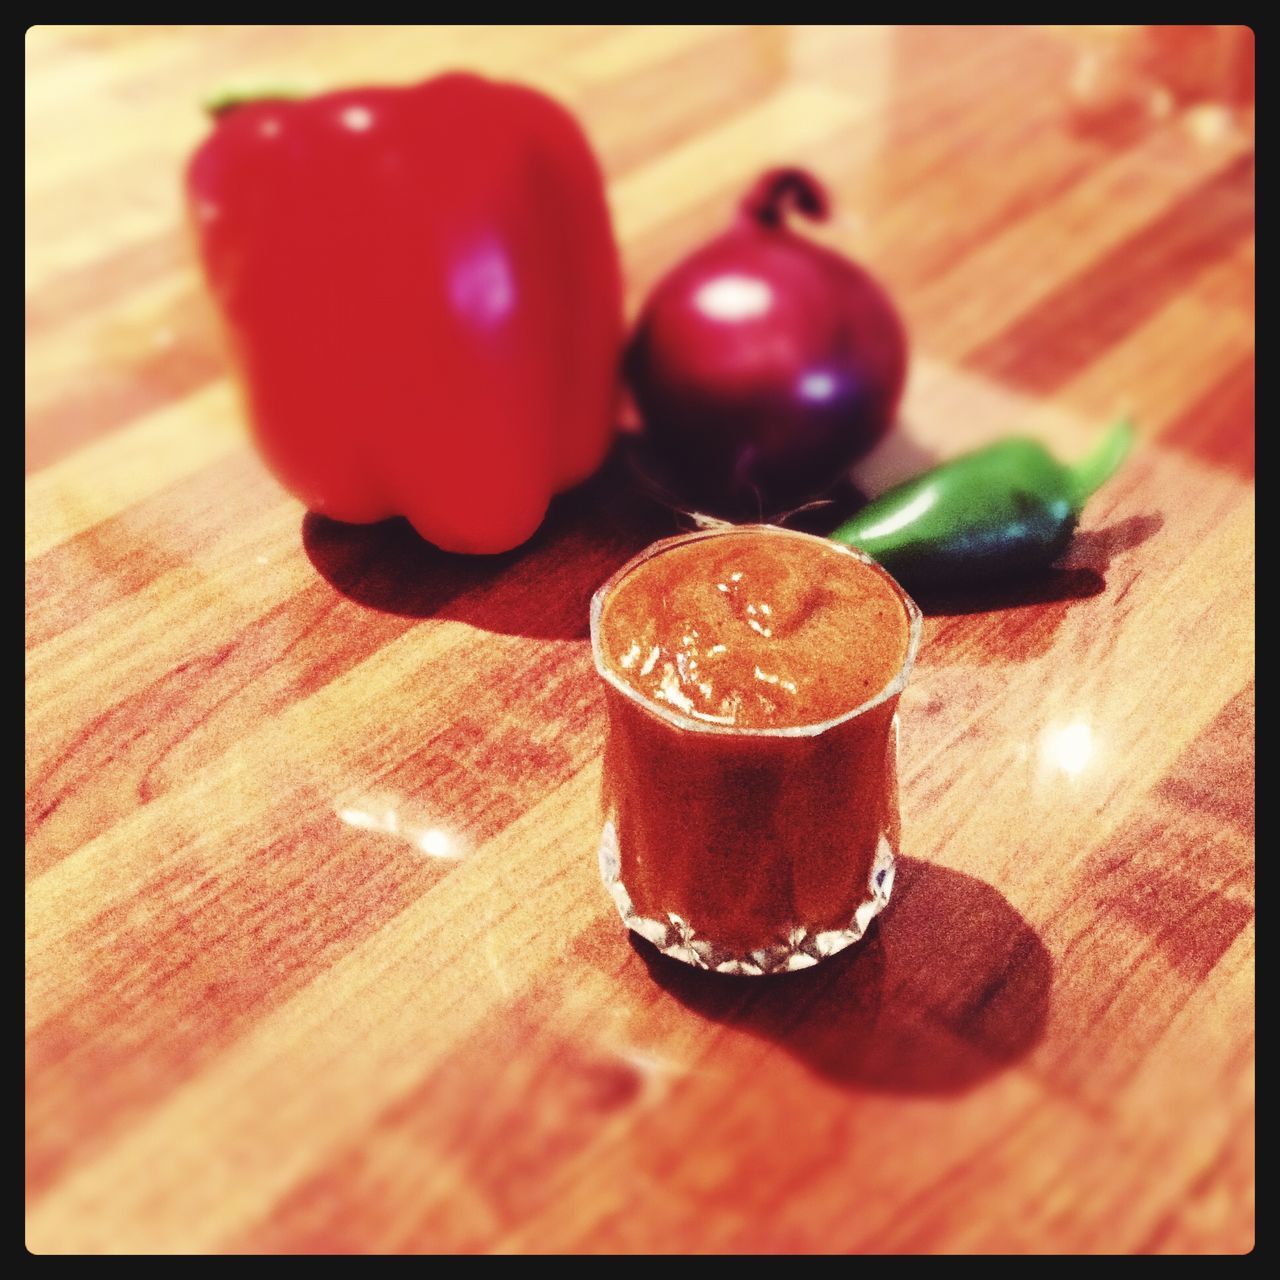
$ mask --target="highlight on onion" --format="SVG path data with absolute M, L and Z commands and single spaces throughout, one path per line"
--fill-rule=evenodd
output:
M 785 221 L 788 208 L 817 221 L 827 217 L 830 201 L 818 180 L 800 168 L 781 168 L 765 173 L 743 200 L 736 224 L 686 259 L 660 280 L 643 308 L 625 355 L 624 374 L 644 427 L 636 446 L 636 462 L 652 485 L 690 508 L 731 518 L 757 519 L 779 514 L 823 493 L 878 443 L 892 425 L 905 379 L 908 349 L 904 327 L 886 292 L 857 264 L 793 231 Z

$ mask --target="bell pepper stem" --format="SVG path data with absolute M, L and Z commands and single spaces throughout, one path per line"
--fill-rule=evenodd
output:
M 240 107 L 257 101 L 290 100 L 304 97 L 306 92 L 297 86 L 275 85 L 264 85 L 253 87 L 243 87 L 225 86 L 211 93 L 201 104 L 206 113 L 216 119 Z
M 1107 480 L 1113 475 L 1130 451 L 1135 438 L 1134 426 L 1127 417 L 1112 424 L 1092 452 L 1079 462 L 1064 466 L 1071 479 L 1073 491 L 1073 508 L 1077 515 L 1081 512 L 1088 498 Z

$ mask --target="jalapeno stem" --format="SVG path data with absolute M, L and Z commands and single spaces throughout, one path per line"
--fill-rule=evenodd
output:
M 1110 427 L 1093 451 L 1085 459 L 1073 464 L 1064 464 L 1064 469 L 1069 475 L 1073 493 L 1072 504 L 1075 514 L 1079 515 L 1088 499 L 1118 468 L 1129 452 L 1135 439 L 1134 427 L 1128 417 L 1119 420 Z

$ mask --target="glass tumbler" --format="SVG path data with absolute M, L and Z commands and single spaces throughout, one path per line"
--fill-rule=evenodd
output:
M 590 615 L 593 658 L 604 688 L 608 719 L 602 790 L 604 819 L 599 851 L 600 875 L 626 925 L 666 954 L 698 968 L 757 976 L 806 968 L 856 942 L 889 900 L 900 837 L 897 704 L 913 665 L 921 633 L 921 615 L 915 604 L 889 575 L 861 552 L 803 533 L 763 525 L 704 530 L 659 541 L 624 565 L 592 597 Z M 624 579 L 678 546 L 747 529 L 769 538 L 808 539 L 860 560 L 888 580 L 904 611 L 908 636 L 903 662 L 881 690 L 820 723 L 750 728 L 709 722 L 650 699 L 613 669 L 602 650 L 601 617 L 610 595 Z

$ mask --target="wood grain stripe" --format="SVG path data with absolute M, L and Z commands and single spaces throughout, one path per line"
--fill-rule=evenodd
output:
M 1126 1082 L 1253 917 L 1252 815 L 1238 784 L 1253 773 L 1251 688 L 1233 698 L 1170 767 L 1134 816 L 1086 860 L 1064 891 L 1065 910 L 1052 920 L 1046 942 L 1072 961 L 1057 1004 L 1063 1024 L 1038 1064 L 1058 1091 L 1073 1093 L 1111 1119 Z M 1213 780 L 1230 782 L 1226 795 L 1238 797 L 1228 808 Z M 1108 1055 L 1105 1045 L 1124 1044 L 1126 1054 Z
M 922 295 L 911 314 L 929 324 L 930 349 L 940 356 L 972 351 L 1043 301 L 1071 277 L 1160 215 L 1170 202 L 1195 189 L 1216 174 L 1232 171 L 1244 149 L 1227 146 L 1206 154 L 1175 127 L 1154 132 L 1140 144 L 1095 169 L 1086 180 L 1071 187 L 1062 199 L 1037 209 L 1002 236 L 963 259 L 955 269 L 943 273 Z M 998 298 L 982 287 L 982 282 L 997 276 L 1009 282 Z
M 27 560 L 35 559 L 54 547 L 105 522 L 178 480 L 217 462 L 243 443 L 244 431 L 235 400 L 228 386 L 220 383 L 147 416 L 108 440 L 77 449 L 74 455 L 36 477 L 29 477 L 25 487 Z
M 1052 393 L 1189 286 L 1197 274 L 1253 233 L 1253 157 L 1246 154 L 1164 209 L 1157 218 L 1099 257 L 1092 265 L 1018 317 L 1002 332 L 970 352 L 965 361 L 986 375 L 1038 394 Z
M 1248 478 L 1253 478 L 1255 463 L 1255 361 L 1251 351 L 1179 413 L 1177 417 L 1161 434 L 1162 442 L 1231 469 Z
M 589 866 L 570 878 L 547 877 L 546 848 L 584 845 L 590 838 L 585 802 L 598 785 L 598 769 L 592 766 L 558 789 L 485 850 L 325 972 L 233 1046 L 171 1100 L 149 1111 L 122 1142 L 98 1160 L 83 1163 L 28 1212 L 28 1244 L 41 1251 L 211 1249 L 257 1214 L 262 1203 L 291 1184 L 321 1156 L 416 1082 L 447 1024 L 463 1035 L 477 1024 L 486 1008 L 479 996 L 492 982 L 483 959 L 485 937 L 507 952 L 517 945 L 523 980 L 553 959 L 571 915 L 598 909 L 600 891 Z M 293 1071 L 270 1082 L 262 1073 L 279 1066 L 281 1046 L 305 1042 L 309 1072 L 303 1089 Z M 508 913 L 496 920 L 483 907 L 495 876 L 518 892 Z M 159 1199 L 146 1170 L 160 1159 L 171 1177 Z M 423 951 L 422 941 L 430 937 L 447 941 L 447 953 Z M 219 1133 L 222 1156 L 215 1158 L 208 1141 Z M 321 1114 L 339 1123 L 313 1124 Z M 459 964 L 471 972 L 462 982 Z M 175 1148 L 173 1134 L 186 1135 Z

